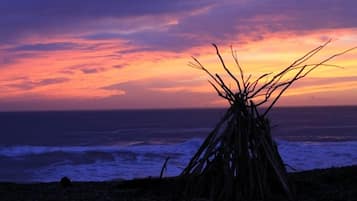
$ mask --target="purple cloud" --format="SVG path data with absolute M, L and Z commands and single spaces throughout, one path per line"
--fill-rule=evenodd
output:
M 146 90 L 150 91 L 151 89 L 162 88 L 167 88 L 182 87 L 186 87 L 188 88 L 202 82 L 201 80 L 193 80 L 195 79 L 190 80 L 186 78 L 182 78 L 187 81 L 180 81 L 180 79 L 174 80 L 170 79 L 156 78 L 157 79 L 151 78 L 153 79 L 148 79 L 131 81 L 119 83 L 103 87 L 100 89 L 111 90 L 123 90 L 128 92 L 126 93 L 131 93 L 132 89 L 137 89 Z
M 79 45 L 74 43 L 63 42 L 61 43 L 44 43 L 30 44 L 20 45 L 13 48 L 11 48 L 11 50 L 16 51 L 55 51 L 64 50 L 75 49 L 79 47 Z
M 42 43 L 28 44 L 18 45 L 11 48 L 6 49 L 11 52 L 18 51 L 29 51 L 33 52 L 48 51 L 54 51 L 73 50 L 85 50 L 90 51 L 95 50 L 106 44 L 101 43 L 93 44 L 84 44 L 68 42 L 55 42 L 51 43 Z
M 258 0 L 244 1 L 227 0 L 218 2 L 201 0 L 197 1 L 173 1 L 159 0 L 151 1 L 139 0 L 134 2 L 127 0 L 120 1 L 112 0 L 105 1 L 105 3 L 93 0 L 79 0 L 75 1 L 67 0 L 58 1 L 36 0 L 21 1 L 17 0 L 4 0 L 0 5 L 0 12 L 2 16 L 0 20 L 0 26 L 5 28 L 0 29 L 0 45 L 18 40 L 29 35 L 72 35 L 73 37 L 98 41 L 110 39 L 118 39 L 123 40 L 136 47 L 124 53 L 158 50 L 181 51 L 199 45 L 212 43 L 224 43 L 234 39 L 247 38 L 247 36 L 254 40 L 262 39 L 265 33 L 285 31 L 291 31 L 301 33 L 320 29 L 337 28 L 349 28 L 357 26 L 357 14 L 354 10 L 357 6 L 357 1 L 351 0 L 310 1 L 306 0 L 297 1 L 293 0 L 272 0 L 262 1 Z M 70 44 L 32 44 L 16 47 L 20 49 L 59 49 L 71 46 Z M 168 24 L 163 27 L 156 27 L 161 23 L 174 18 L 178 23 Z
M 60 35 L 64 33 L 79 33 L 85 30 L 95 29 L 108 26 L 100 24 L 102 20 L 121 19 L 121 24 L 131 18 L 144 17 L 150 16 L 177 15 L 197 9 L 201 8 L 213 2 L 205 0 L 192 1 L 188 0 L 178 1 L 154 0 L 154 1 L 139 0 L 135 1 L 123 0 L 119 1 L 115 0 L 106 0 L 104 3 L 96 0 L 79 0 L 75 1 L 69 0 L 63 0 L 54 2 L 45 0 L 30 0 L 26 1 L 18 0 L 3 0 L 0 5 L 0 11 L 1 15 L 0 24 L 0 40 L 7 43 L 13 42 L 27 35 L 38 34 L 45 34 Z M 129 22 L 125 24 L 133 24 Z
M 93 74 L 104 71 L 106 69 L 103 67 L 98 67 L 99 64 L 93 63 L 87 63 L 83 64 L 75 65 L 67 67 L 59 72 L 71 74 L 75 72 L 73 71 L 80 71 L 85 74 Z
M 269 1 L 248 1 L 241 3 L 234 1 L 218 4 L 207 11 L 200 14 L 181 18 L 178 24 L 170 27 L 166 32 L 158 31 L 151 31 L 135 33 L 127 36 L 129 40 L 136 42 L 138 46 L 151 47 L 158 49 L 174 50 L 183 50 L 197 45 L 208 44 L 212 42 L 219 43 L 229 43 L 233 40 L 243 38 L 247 38 L 250 40 L 261 40 L 266 33 L 272 33 L 284 31 L 290 31 L 302 34 L 306 32 L 322 29 L 337 28 L 346 28 L 357 27 L 357 12 L 354 11 L 357 6 L 357 1 L 349 0 L 341 1 L 337 0 L 325 1 L 310 1 L 306 0 L 298 1 L 287 0 Z M 244 41 L 235 41 L 238 42 L 246 42 Z
M 118 69 L 124 68 L 126 66 L 123 64 L 116 64 L 118 65 L 114 65 L 111 67 Z
M 13 64 L 17 62 L 22 59 L 29 58 L 33 58 L 39 56 L 39 55 L 33 52 L 21 52 L 12 51 L 8 52 L 0 52 L 0 68 L 5 67 L 5 66 Z
M 82 68 L 84 69 L 80 69 L 83 73 L 88 74 L 92 74 L 97 73 L 101 70 L 100 69 L 94 68 Z
M 123 39 L 135 47 L 121 52 L 125 54 L 146 51 L 164 50 L 173 51 L 183 51 L 190 48 L 204 44 L 217 43 L 231 43 L 232 39 L 236 42 L 244 43 L 243 38 L 250 40 L 260 40 L 264 38 L 265 34 L 272 33 L 289 31 L 298 34 L 303 34 L 310 31 L 314 31 L 322 29 L 351 28 L 357 27 L 357 13 L 354 11 L 357 6 L 357 2 L 352 0 L 310 1 L 306 0 L 302 0 L 298 2 L 293 0 L 277 0 L 261 1 L 255 0 L 243 2 L 235 1 L 222 1 L 221 3 L 213 4 L 204 11 L 194 14 L 178 16 L 178 23 L 169 25 L 164 29 L 150 29 L 138 31 L 128 34 L 114 33 L 110 32 L 104 33 L 95 33 L 84 37 L 92 40 L 115 39 Z
M 63 77 L 57 77 L 59 78 L 54 78 L 44 79 L 36 82 L 28 80 L 28 78 L 24 78 L 23 81 L 22 81 L 18 83 L 8 85 L 6 86 L 10 87 L 23 90 L 30 90 L 39 87 L 44 86 L 57 84 L 66 82 L 70 80 L 70 79 Z

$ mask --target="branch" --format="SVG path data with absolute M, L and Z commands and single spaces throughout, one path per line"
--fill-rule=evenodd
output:
M 219 58 L 220 61 L 224 69 L 229 75 L 233 80 L 235 80 L 236 83 L 239 90 L 239 92 L 241 92 L 241 88 L 240 84 L 238 80 L 229 70 L 226 66 L 222 57 L 216 44 L 212 43 L 214 44 L 212 44 L 216 50 L 216 53 Z
M 239 63 L 238 59 L 237 52 L 233 50 L 232 45 L 231 47 L 231 53 L 234 60 L 236 64 L 236 65 L 238 68 L 240 72 L 241 79 L 243 83 L 243 87 L 245 85 L 244 80 L 244 75 L 243 70 L 240 64 Z
M 285 91 L 285 90 L 289 88 L 291 84 L 297 80 L 298 76 L 302 73 L 305 68 L 301 68 L 300 70 L 294 77 L 291 81 L 287 83 L 285 87 L 281 90 L 277 97 L 276 96 L 272 103 L 264 113 L 262 116 L 265 117 L 266 115 L 271 109 L 280 97 Z
M 330 43 L 330 40 L 324 44 L 310 51 L 306 54 L 300 58 L 296 60 L 290 65 L 277 74 L 268 82 L 255 91 L 253 94 L 248 97 L 248 98 L 252 98 L 260 92 L 265 89 L 270 85 L 273 85 L 269 87 L 272 88 L 275 84 L 279 82 L 284 75 L 292 70 L 293 70 L 294 67 L 301 65 L 301 64 L 309 59 L 316 54 L 329 43 Z

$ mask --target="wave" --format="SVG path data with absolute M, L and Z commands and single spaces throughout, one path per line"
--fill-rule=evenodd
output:
M 185 149 L 191 149 L 198 146 L 202 140 L 197 138 L 180 143 L 174 144 L 143 144 L 142 141 L 133 141 L 125 145 L 96 146 L 32 146 L 28 145 L 20 146 L 6 146 L 0 147 L 0 156 L 15 157 L 44 154 L 56 152 L 71 153 L 75 153 L 94 152 L 92 151 L 101 152 L 107 152 L 107 153 L 123 151 L 138 152 L 162 153 L 163 152 L 177 151 L 177 147 L 181 147 Z
M 101 131 L 93 130 L 85 130 L 73 132 L 71 133 L 80 134 L 120 134 L 137 133 L 135 134 L 142 133 L 185 133 L 208 132 L 212 130 L 212 127 L 202 127 L 196 128 L 198 127 L 192 128 L 183 128 L 185 127 L 180 128 L 174 127 L 176 128 L 170 128 L 150 127 L 140 127 L 138 128 L 122 128 L 110 130 L 99 130 Z
M 297 142 L 281 141 L 277 140 L 279 151 L 285 163 L 292 167 L 298 171 L 334 167 L 338 167 L 357 164 L 357 141 L 328 142 L 318 142 L 314 141 L 310 142 Z
M 179 174 L 199 147 L 203 140 L 200 138 L 195 138 L 180 143 L 170 144 L 143 144 L 108 146 L 69 146 L 65 147 L 55 146 L 24 146 L 0 147 L 0 157 L 6 157 L 15 160 L 18 167 L 20 163 L 27 164 L 31 161 L 32 167 L 25 170 L 31 172 L 31 177 L 28 181 L 40 181 L 45 182 L 52 181 L 56 181 L 63 176 L 67 176 L 78 181 L 101 181 L 119 178 L 128 179 L 139 177 L 158 176 L 162 165 L 166 157 L 170 157 L 167 170 L 165 176 L 174 176 Z M 294 142 L 281 140 L 277 140 L 280 153 L 285 163 L 299 171 L 319 168 L 323 168 L 352 165 L 357 163 L 357 141 L 333 142 Z M 43 160 L 48 160 L 48 163 L 44 163 Z M 38 163 L 37 167 L 34 163 Z

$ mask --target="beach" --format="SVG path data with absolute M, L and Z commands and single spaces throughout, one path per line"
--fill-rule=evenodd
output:
M 92 201 L 123 201 L 130 200 L 134 201 L 155 200 L 170 200 L 177 199 L 180 194 L 179 189 L 172 178 L 165 179 L 161 180 L 153 178 L 141 179 L 121 181 L 99 182 L 72 182 L 72 185 L 68 187 L 63 187 L 59 182 L 18 184 L 14 183 L 0 183 L 0 200 L 13 201 L 34 201 L 38 200 L 45 201 L 76 201 L 81 200 Z M 297 200 L 314 201 L 357 201 L 357 166 L 349 166 L 347 167 L 323 169 L 299 172 L 293 173 L 289 173 L 289 178 L 292 183 L 297 195 Z M 273 200 L 279 200 L 279 194 Z

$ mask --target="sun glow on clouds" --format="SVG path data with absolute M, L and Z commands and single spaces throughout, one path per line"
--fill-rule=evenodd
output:
M 227 0 L 220 4 L 209 1 L 186 2 L 179 4 L 165 2 L 166 9 L 159 9 L 160 5 L 151 5 L 153 8 L 131 8 L 121 16 L 97 12 L 93 17 L 86 12 L 72 15 L 73 19 L 62 21 L 53 16 L 42 24 L 29 20 L 33 27 L 43 32 L 36 32 L 30 27 L 15 27 L 9 30 L 19 33 L 17 38 L 8 31 L 0 31 L 0 36 L 6 39 L 0 41 L 0 110 L 17 110 L 20 103 L 23 109 L 91 109 L 134 108 L 197 107 L 210 107 L 225 106 L 224 101 L 220 100 L 207 82 L 208 77 L 202 72 L 188 67 L 190 56 L 196 56 L 210 71 L 224 74 L 210 42 L 217 42 L 226 61 L 234 73 L 239 73 L 231 58 L 230 45 L 237 49 L 240 61 L 246 72 L 254 78 L 266 72 L 277 72 L 310 50 L 332 38 L 332 43 L 315 58 L 310 63 L 316 63 L 333 54 L 357 45 L 357 23 L 350 20 L 342 21 L 343 15 L 337 11 L 331 11 L 330 21 L 325 26 L 320 23 L 322 19 L 318 18 L 306 20 L 301 10 L 294 10 L 293 2 L 283 3 L 284 8 L 293 12 L 277 12 L 278 8 L 270 5 L 265 7 L 258 1 L 239 3 Z M 317 105 L 310 97 L 320 95 L 324 97 L 318 105 L 351 104 L 357 101 L 357 95 L 348 95 L 349 100 L 344 102 L 343 97 L 336 99 L 347 90 L 357 93 L 357 50 L 338 58 L 331 63 L 345 68 L 322 67 L 311 74 L 310 77 L 293 86 L 285 95 L 286 101 L 281 100 L 280 105 Z M 63 28 L 53 27 L 56 23 L 64 23 Z M 306 16 L 312 16 L 311 12 L 306 9 Z M 9 14 L 8 19 L 9 24 L 12 19 Z M 40 107 L 42 102 L 47 107 Z M 237 14 L 236 9 L 243 11 Z M 95 7 L 92 3 L 86 5 Z M 59 106 L 58 101 L 64 103 Z

